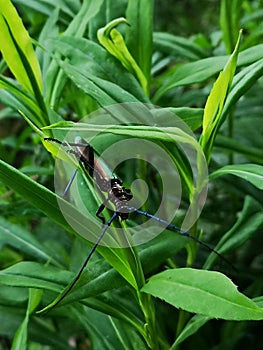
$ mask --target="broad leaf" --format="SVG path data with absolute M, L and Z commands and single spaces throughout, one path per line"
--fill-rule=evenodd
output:
M 201 314 L 214 318 L 221 318 L 227 320 L 263 320 L 263 309 L 259 308 L 254 302 L 244 295 L 237 291 L 237 287 L 232 282 L 232 281 L 222 274 L 217 272 L 201 270 L 197 270 L 188 268 L 167 270 L 156 275 L 150 278 L 148 282 L 142 289 L 142 291 L 164 300 L 175 307 L 194 313 Z

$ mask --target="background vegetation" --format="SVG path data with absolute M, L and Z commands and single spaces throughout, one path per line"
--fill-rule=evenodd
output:
M 260 349 L 262 326 L 262 251 L 261 236 L 263 223 L 262 204 L 263 163 L 262 92 L 263 52 L 262 1 L 172 1 L 128 0 L 108 1 L 33 0 L 25 2 L 20 0 L 0 0 L 0 46 L 2 54 L 0 65 L 0 157 L 0 267 L 0 349 L 180 349 Z M 214 255 L 166 230 L 156 239 L 136 249 L 113 249 L 99 248 L 73 292 L 58 307 L 46 314 L 35 313 L 52 302 L 74 277 L 92 245 L 75 234 L 61 213 L 53 191 L 54 159 L 45 147 L 54 155 L 57 150 L 42 142 L 45 136 L 63 137 L 72 124 L 99 108 L 106 108 L 110 105 L 128 102 L 155 104 L 182 118 L 194 133 L 206 157 L 210 177 L 208 198 L 200 219 L 191 232 L 213 246 L 233 264 L 238 271 L 215 261 Z M 195 191 L 191 170 L 176 145 L 165 139 L 156 139 L 150 126 L 157 122 L 149 118 L 143 129 L 144 138 L 164 147 L 179 167 L 183 185 L 183 201 L 174 222 L 179 226 Z M 144 209 L 153 212 L 158 205 L 162 186 L 155 180 L 159 176 L 144 164 L 136 163 L 132 167 L 124 164 L 118 172 L 128 185 L 137 177 L 145 178 L 152 190 Z M 137 136 L 136 126 L 123 125 L 124 136 L 115 128 L 96 145 L 98 152 L 120 139 Z M 94 200 L 92 188 L 82 193 L 87 207 L 94 213 Z M 75 219 L 90 224 L 78 208 L 67 203 Z M 145 219 L 134 216 L 127 223 L 128 227 Z M 226 275 L 203 270 L 212 267 Z M 165 209 L 170 211 L 174 202 L 172 198 Z M 238 41 L 240 28 L 244 28 L 242 38 Z M 230 278 L 238 286 L 239 294 L 231 283 Z M 32 49 L 26 29 L 33 43 Z

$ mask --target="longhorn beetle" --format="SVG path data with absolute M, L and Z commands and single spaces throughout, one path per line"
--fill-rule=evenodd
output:
M 119 179 L 114 177 L 110 178 L 101 164 L 95 156 L 93 147 L 79 137 L 77 137 L 74 142 L 62 142 L 54 138 L 44 138 L 45 141 L 53 142 L 68 148 L 67 152 L 74 155 L 88 172 L 90 176 L 94 178 L 101 192 L 107 193 L 107 196 L 96 212 L 96 216 L 102 221 L 104 228 L 94 244 L 76 276 L 59 297 L 52 303 L 51 308 L 53 308 L 61 302 L 72 289 L 78 280 L 93 254 L 113 221 L 119 218 L 126 221 L 129 217 L 129 213 L 134 212 L 138 214 L 154 220 L 165 226 L 165 228 L 171 231 L 174 231 L 190 239 L 214 253 L 221 259 L 223 260 L 235 270 L 232 264 L 219 253 L 208 245 L 189 233 L 163 219 L 162 219 L 147 212 L 129 206 L 129 202 L 133 197 L 133 196 L 130 190 L 123 186 L 122 181 Z M 109 202 L 113 205 L 115 209 L 110 219 L 105 223 L 105 219 L 101 214 L 104 209 Z M 77 168 L 73 174 L 66 187 L 63 196 L 66 195 L 77 173 Z M 46 311 L 46 308 L 40 311 Z

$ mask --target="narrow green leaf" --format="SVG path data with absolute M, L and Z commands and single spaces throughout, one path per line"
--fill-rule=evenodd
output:
M 68 23 L 68 17 L 74 17 L 80 6 L 79 1 L 79 0 L 74 1 L 56 0 L 56 3 L 52 0 L 43 0 L 39 1 L 33 0 L 28 0 L 25 4 L 25 0 L 15 0 L 14 2 L 19 5 L 21 5 L 25 7 L 25 9 L 29 8 L 31 10 L 35 11 L 35 13 L 42 14 L 48 17 L 52 15 L 52 12 L 56 10 L 56 8 L 59 8 L 61 13 L 60 16 L 60 20 L 64 22 L 65 22 L 67 18 L 67 22 L 65 23 Z M 67 17 L 65 15 L 66 13 Z
M 236 103 L 251 87 L 255 85 L 256 81 L 262 77 L 263 73 L 263 60 L 262 58 L 257 61 L 253 63 L 246 67 L 236 74 L 234 78 L 231 86 L 231 90 L 228 95 L 220 119 L 220 126 L 224 122 L 232 106 L 236 104 Z
M 258 296 L 260 297 L 253 298 L 253 300 L 259 307 L 263 308 L 263 296 Z
M 28 348 L 27 340 L 28 326 L 29 318 L 28 313 L 25 318 L 21 324 L 20 325 L 15 335 L 12 345 L 11 350 L 27 350 Z
M 169 73 L 165 78 L 165 84 L 162 84 L 155 94 L 152 99 L 153 103 L 157 103 L 160 98 L 171 90 L 179 86 L 189 85 L 197 83 L 202 82 L 210 78 L 222 70 L 226 64 L 228 60 L 228 56 L 217 56 L 215 57 L 210 57 L 202 59 L 192 62 L 179 65 L 172 69 Z M 237 63 L 238 67 L 245 66 L 256 62 L 263 58 L 263 44 L 260 44 L 240 52 Z
M 83 304 L 87 306 L 91 309 L 100 311 L 107 315 L 109 315 L 118 319 L 123 323 L 128 324 L 138 331 L 145 339 L 146 335 L 145 330 L 143 326 L 143 320 L 139 318 L 137 314 L 139 310 L 135 309 L 134 304 L 132 305 L 135 310 L 131 310 L 121 301 L 126 299 L 127 303 L 135 302 L 132 295 L 123 293 L 120 295 L 114 291 L 111 291 L 110 297 L 97 296 L 96 298 L 90 298 L 83 300 Z M 129 299 L 128 301 L 127 296 Z
M 186 58 L 190 60 L 196 60 L 201 59 L 206 57 L 206 51 L 196 44 L 190 39 L 179 36 L 176 36 L 172 34 L 163 32 L 155 32 L 153 35 L 154 44 L 158 51 L 164 52 L 168 55 L 173 55 L 177 56 L 178 55 L 181 57 Z
M 165 94 L 176 87 L 181 86 L 193 84 L 201 82 L 213 76 L 221 70 L 222 70 L 227 61 L 227 56 L 219 56 L 217 57 L 211 57 L 203 59 L 197 61 L 176 66 L 174 70 L 169 74 L 164 84 L 162 84 L 153 97 L 153 103 L 157 103 L 160 98 Z
M 112 21 L 106 26 L 102 28 L 98 31 L 98 39 L 101 44 L 114 56 L 120 61 L 125 68 L 136 76 L 146 94 L 148 90 L 147 81 L 143 73 L 138 65 L 130 53 L 121 34 L 114 28 L 121 23 L 128 23 L 124 18 L 120 18 Z
M 236 67 L 239 46 L 241 38 L 241 31 L 234 51 L 230 57 L 224 69 L 220 74 L 214 85 L 208 98 L 206 104 L 204 111 L 203 126 L 203 131 L 201 137 L 201 143 L 202 147 L 209 160 L 210 154 L 219 125 L 220 117 L 223 109 L 227 94 L 233 79 Z
M 29 319 L 30 316 L 38 305 L 41 299 L 42 295 L 42 291 L 34 289 L 29 289 L 29 296 L 27 309 L 25 318 L 19 327 L 16 333 L 13 341 L 11 350 L 24 350 L 28 349 L 27 338 Z
M 181 119 L 189 126 L 192 131 L 194 131 L 201 127 L 202 123 L 203 115 L 203 109 L 201 108 L 180 107 L 167 107 L 167 110 L 172 113 L 179 117 Z M 159 125 L 162 125 L 162 122 L 160 121 Z
M 50 51 L 58 53 L 63 57 L 67 58 L 71 64 L 73 66 L 84 76 L 88 74 L 116 84 L 128 91 L 141 101 L 149 102 L 136 78 L 126 70 L 123 66 L 119 64 L 117 60 L 98 44 L 84 38 L 76 38 L 72 36 L 67 36 L 63 35 L 62 37 L 46 40 L 45 41 L 45 47 Z
M 38 306 L 41 300 L 43 292 L 41 291 L 43 290 L 34 289 L 30 288 L 29 291 L 28 311 L 29 315 L 31 315 Z
M 95 349 L 120 350 L 127 349 L 120 342 L 118 338 L 118 334 L 116 334 L 118 331 L 112 322 L 111 317 L 103 313 L 90 309 L 86 313 L 84 308 L 74 308 L 73 313 L 74 317 L 77 313 L 77 319 L 80 320 L 84 328 L 91 337 L 92 341 L 92 347 Z M 122 321 L 120 321 L 122 328 L 127 328 L 126 335 L 127 333 L 127 337 L 131 337 L 134 342 L 133 345 L 135 348 L 129 346 L 129 350 L 135 349 L 138 350 L 144 350 L 148 349 L 145 344 L 144 348 L 141 348 L 141 344 L 142 340 L 138 341 L 138 333 L 136 334 L 137 338 L 135 341 L 134 334 L 134 329 Z M 105 333 L 107 335 L 105 338 Z
M 222 254 L 234 249 L 242 245 L 254 234 L 263 226 L 263 219 L 262 206 L 251 197 L 247 196 L 245 199 L 244 205 L 240 214 L 237 221 L 229 231 L 225 233 L 214 249 Z M 210 268 L 216 258 L 217 258 L 214 253 L 210 254 L 203 267 L 206 269 Z
M 211 319 L 210 317 L 202 315 L 196 315 L 192 317 L 186 325 L 185 327 L 176 340 L 172 346 L 169 350 L 174 350 L 178 349 L 179 344 L 186 340 L 187 338 L 196 333 L 199 329 L 200 328 Z
M 29 91 L 35 94 L 35 87 L 40 91 L 42 90 L 42 80 L 40 68 L 31 43 L 30 38 L 22 22 L 10 0 L 0 0 L 0 48 L 4 58 L 13 74 L 21 84 Z M 27 68 L 30 68 L 32 72 L 32 76 L 29 75 Z M 25 58 L 28 63 L 28 67 L 25 66 Z M 34 81 L 29 79 L 34 78 L 36 86 L 34 86 Z
M 102 0 L 94 1 L 84 0 L 86 1 L 82 1 L 82 6 L 76 6 L 76 13 L 73 17 L 73 19 L 68 26 L 67 22 L 67 28 L 64 33 L 64 35 L 72 35 L 72 37 L 82 37 L 84 34 L 88 24 L 91 18 L 96 15 L 100 8 L 103 2 Z M 49 61 L 48 69 L 46 75 L 46 80 L 50 82 L 46 86 L 46 90 L 45 95 L 46 99 L 49 103 L 54 109 L 59 108 L 58 106 L 62 92 L 64 88 L 67 81 L 67 78 L 63 72 L 58 65 L 58 64 L 54 58 L 50 63 Z M 59 5 L 59 10 L 65 7 L 63 0 L 60 7 Z M 43 46 L 45 46 L 47 40 L 44 40 Z M 46 39 L 50 39 L 50 36 L 46 38 Z M 75 2 L 71 2 L 71 6 L 72 4 Z M 59 18 L 62 16 L 60 14 Z
M 251 183 L 258 188 L 262 190 L 263 190 L 263 166 L 254 164 L 234 164 L 236 165 L 231 165 L 225 166 L 217 170 L 211 174 L 210 175 L 210 180 L 212 180 L 218 177 L 229 174 L 237 176 L 242 178 L 247 181 Z
M 14 168 L 1 160 L 0 161 L 0 177 L 3 182 L 8 186 L 21 195 L 22 197 L 41 210 L 50 217 L 56 222 L 67 229 L 69 229 L 69 226 L 66 221 L 58 207 L 56 195 L 43 186 L 37 183 Z
M 223 33 L 223 37 L 227 52 L 230 53 L 234 49 L 235 43 L 238 37 L 238 33 L 240 29 L 240 24 L 243 1 L 241 0 L 234 0 L 230 1 L 226 0 L 222 0 L 220 4 L 221 4 L 220 9 L 220 23 L 221 29 Z
M 139 335 L 135 330 L 125 323 L 121 321 L 114 318 L 110 318 L 110 320 L 114 329 L 116 333 L 116 335 L 122 345 L 122 349 L 125 350 L 144 350 L 149 348 L 146 344 L 139 336 Z M 147 341 L 147 337 L 144 333 L 145 340 Z
M 92 18 L 99 12 L 100 8 L 103 3 L 103 0 L 98 0 L 94 1 L 84 0 L 83 2 L 82 0 L 82 5 L 77 14 L 74 15 L 72 20 L 66 30 L 64 34 L 67 35 L 73 35 L 77 37 L 82 37 L 84 34 L 88 24 L 91 18 Z M 61 7 L 65 7 L 64 1 L 62 1 Z
M 12 224 L 0 217 L 0 243 L 13 247 L 20 251 L 32 256 L 45 262 L 52 260 L 52 256 L 49 253 L 48 249 L 39 243 L 35 237 L 23 228 L 18 225 Z M 54 264 L 61 267 L 61 264 L 54 260 Z
M 55 157 L 53 158 L 58 158 L 70 164 L 71 164 L 77 168 L 78 168 L 79 164 L 77 160 L 57 143 L 49 141 L 44 139 L 42 142 L 44 146 L 47 150 L 49 152 Z M 49 128 L 44 128 L 42 129 L 46 130 Z
M 68 343 L 67 339 L 65 339 L 65 333 L 54 332 L 54 331 L 47 320 L 42 320 L 34 318 L 30 324 L 30 341 L 32 332 L 33 332 L 35 338 L 38 342 L 37 349 L 39 350 L 39 346 L 49 346 L 50 348 L 64 350 L 72 350 L 72 348 Z M 15 332 L 19 325 L 22 321 L 22 315 L 21 310 L 16 307 L 4 306 L 0 306 L 0 311 L 1 333 L 7 336 L 10 338 L 14 336 Z M 33 342 L 30 342 L 30 347 L 27 347 L 27 350 L 33 350 L 31 346 Z
M 126 12 L 127 20 L 129 24 L 126 29 L 126 42 L 129 49 L 131 53 L 141 70 L 147 82 L 147 90 L 144 90 L 148 96 L 149 90 L 150 75 L 152 62 L 153 30 L 153 11 L 154 1 L 144 0 L 134 0 L 132 1 L 128 1 L 128 4 Z
M 192 136 L 188 134 L 183 130 L 177 127 L 163 127 L 151 126 L 151 128 L 147 125 L 108 125 L 106 130 L 104 125 L 100 125 L 81 123 L 74 124 L 66 122 L 62 122 L 43 128 L 43 130 L 51 130 L 49 129 L 70 131 L 74 125 L 74 131 L 83 132 L 95 131 L 103 133 L 108 133 L 127 136 L 142 138 L 146 138 L 166 141 L 171 142 L 171 137 L 175 137 L 177 142 L 189 143 L 193 145 L 197 142 Z
M 168 303 L 178 308 L 191 312 L 208 316 L 214 318 L 221 318 L 227 320 L 263 320 L 263 309 L 259 308 L 254 302 L 244 295 L 237 291 L 237 287 L 227 277 L 220 273 L 212 271 L 199 270 L 186 268 L 181 269 L 167 270 L 156 275 L 150 278 L 149 282 L 142 288 L 142 291 L 164 300 Z
M 0 76 L 0 83 L 1 93 L 0 98 L 1 102 L 7 106 L 9 106 L 13 109 L 21 111 L 36 125 L 39 127 L 43 125 L 43 123 L 40 119 L 41 114 L 41 110 L 31 94 L 27 92 L 15 81 L 9 78 L 3 77 L 5 76 Z
M 53 266 L 46 266 L 42 264 L 34 262 L 21 262 L 12 266 L 0 271 L 0 284 L 4 286 L 18 287 L 49 290 L 57 293 L 61 291 L 63 284 L 68 282 L 72 276 L 72 272 L 67 271 L 52 267 Z
M 60 61 L 59 63 L 62 68 L 68 77 L 74 82 L 77 87 L 81 89 L 95 100 L 99 105 L 104 107 L 118 103 L 135 102 L 139 101 L 131 94 L 126 91 L 116 84 L 106 80 L 99 78 L 92 74 L 88 72 L 84 75 L 74 66 L 65 62 Z
M 32 314 L 39 303 L 41 299 L 42 295 L 42 291 L 35 289 L 31 289 L 30 287 L 29 292 L 28 305 L 27 307 L 26 314 L 25 318 L 19 327 L 16 333 L 13 341 L 11 350 L 26 350 L 28 349 L 27 338 L 28 328 L 29 318 L 30 314 Z
M 246 145 L 240 141 L 238 141 L 235 139 L 221 135 L 217 135 L 216 142 L 215 140 L 215 145 L 220 148 L 233 151 L 241 154 L 253 161 L 259 164 L 263 165 L 263 150 L 258 148 L 259 147 L 251 147 Z M 254 130 L 254 125 L 253 128 Z
M 240 52 L 237 63 L 238 67 L 243 66 L 247 66 L 259 61 L 263 58 L 263 44 L 259 44 L 248 48 Z

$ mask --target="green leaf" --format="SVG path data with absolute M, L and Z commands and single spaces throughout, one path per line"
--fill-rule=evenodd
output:
M 82 132 L 97 131 L 103 133 L 109 133 L 113 134 L 133 137 L 153 139 L 171 142 L 171 137 L 175 137 L 177 142 L 183 142 L 191 145 L 196 148 L 198 147 L 194 138 L 183 130 L 177 127 L 165 127 L 151 126 L 151 128 L 147 125 L 107 125 L 107 129 L 102 125 L 88 124 L 79 122 L 75 124 L 67 122 L 60 122 L 53 125 L 43 128 L 43 130 L 51 130 L 49 129 L 69 131 L 74 129 L 74 131 Z
M 144 321 L 138 307 L 137 302 L 135 305 L 133 296 L 125 287 L 120 290 L 112 290 L 111 293 L 106 293 L 107 296 L 101 295 L 94 298 L 83 299 L 83 304 L 87 306 L 92 309 L 100 311 L 115 318 L 119 320 L 123 323 L 128 324 L 138 331 L 144 338 L 146 333 L 143 325 Z
M 103 313 L 90 309 L 86 310 L 79 307 L 78 309 L 74 308 L 73 313 L 74 317 L 77 313 L 77 319 L 82 321 L 81 323 L 86 331 L 91 337 L 92 346 L 94 349 L 121 350 L 127 349 L 132 350 L 144 350 L 148 349 L 148 348 L 136 330 L 128 324 L 122 320 L 118 321 L 114 319 Z M 125 340 L 123 344 L 123 336 Z M 107 334 L 107 337 L 104 335 Z
M 248 48 L 247 49 L 240 52 L 238 59 L 238 63 L 237 63 L 239 67 L 242 66 L 247 66 L 251 64 L 261 60 L 263 57 L 263 53 L 262 48 L 263 50 L 263 44 L 259 44 Z
M 222 274 L 217 272 L 184 268 L 179 269 L 169 270 L 160 273 L 150 278 L 148 283 L 142 289 L 142 291 L 164 300 L 175 307 L 191 312 L 208 316 L 214 318 L 221 318 L 227 320 L 263 320 L 263 309 L 259 308 L 254 302 L 244 295 L 237 291 L 236 287 L 231 280 Z
M 68 271 L 60 270 L 51 266 L 46 266 L 42 264 L 34 262 L 21 262 L 16 264 L 1 271 L 0 272 L 1 279 L 0 280 L 1 285 L 8 286 L 39 289 L 43 289 L 53 291 L 57 293 L 61 291 L 61 284 L 69 281 L 72 276 L 72 273 Z
M 190 39 L 179 36 L 176 36 L 172 34 L 163 32 L 155 32 L 153 36 L 154 44 L 157 50 L 165 53 L 170 56 L 171 54 L 175 56 L 179 56 L 191 60 L 197 60 L 206 57 L 206 51 L 196 44 Z
M 35 96 L 43 112 L 45 111 L 45 106 L 41 95 L 42 87 L 42 78 L 40 68 L 36 57 L 28 34 L 24 27 L 22 22 L 10 0 L 0 0 L 0 49 L 7 64 L 14 75 L 21 85 Z
M 0 99 L 3 104 L 9 106 L 13 109 L 21 111 L 25 115 L 27 115 L 32 122 L 39 127 L 46 124 L 42 118 L 41 110 L 39 106 L 32 96 L 27 92 L 15 81 L 9 78 L 3 77 L 5 76 L 0 76 L 0 84 L 1 92 Z
M 144 91 L 149 95 L 149 84 L 151 76 L 150 75 L 152 63 L 153 29 L 153 13 L 154 1 L 144 0 L 135 0 L 131 1 L 128 1 L 128 4 L 126 12 L 127 20 L 129 24 L 126 29 L 126 40 L 127 46 L 141 70 L 147 82 L 147 90 Z
M 219 56 L 217 57 L 211 57 L 200 60 L 197 61 L 176 66 L 174 70 L 170 72 L 165 82 L 156 92 L 153 98 L 153 103 L 157 103 L 160 98 L 170 90 L 180 86 L 189 85 L 201 82 L 213 76 L 217 73 L 223 68 L 227 61 L 227 56 Z
M 224 69 L 220 74 L 215 83 L 207 100 L 206 105 L 204 110 L 203 127 L 203 131 L 201 137 L 201 145 L 208 159 L 210 158 L 210 155 L 217 132 L 219 126 L 219 122 L 226 98 L 228 92 L 233 79 L 236 67 L 239 46 L 241 38 L 241 31 L 234 51 L 230 57 Z
M 30 288 L 29 291 L 28 311 L 28 313 L 31 315 L 38 306 L 41 300 L 42 296 L 42 290 L 34 289 Z
M 253 298 L 253 300 L 259 307 L 263 308 L 263 296 L 258 296 L 260 297 Z
M 128 23 L 124 18 L 119 18 L 114 20 L 98 31 L 98 39 L 101 44 L 114 56 L 118 59 L 127 70 L 135 75 L 140 83 L 146 95 L 148 91 L 147 81 L 143 73 L 138 65 L 130 53 L 121 34 L 114 28 L 121 23 Z
M 231 229 L 222 237 L 214 249 L 222 254 L 229 251 L 234 249 L 242 245 L 255 233 L 262 227 L 263 223 L 263 219 L 262 206 L 260 205 L 254 200 L 250 197 L 248 195 L 245 199 L 244 205 L 238 219 Z M 216 257 L 214 253 L 210 254 L 203 267 L 206 269 L 209 268 L 217 257 Z
M 19 5 L 25 7 L 25 10 L 28 9 L 38 14 L 42 14 L 48 17 L 52 15 L 53 11 L 55 11 L 58 7 L 61 13 L 60 15 L 60 19 L 63 23 L 67 20 L 68 23 L 68 17 L 74 17 L 80 6 L 79 4 L 79 0 L 72 2 L 73 1 L 57 0 L 55 2 L 52 0 L 43 0 L 39 1 L 33 0 L 28 0 L 25 4 L 25 0 L 15 0 L 14 2 Z
M 30 314 L 32 313 L 39 303 L 42 295 L 42 291 L 31 289 L 29 291 L 29 296 L 28 305 L 25 318 L 19 327 L 16 333 L 13 341 L 11 350 L 24 350 L 28 349 L 27 338 L 29 319 Z
M 179 117 L 181 119 L 189 126 L 192 131 L 194 131 L 201 127 L 202 123 L 203 115 L 203 109 L 201 108 L 178 107 L 167 107 L 167 110 L 172 113 Z M 162 125 L 162 122 L 160 121 L 159 125 Z
M 253 147 L 246 145 L 245 144 L 230 137 L 228 137 L 221 135 L 217 135 L 217 137 L 215 141 L 215 146 L 219 147 L 223 149 L 230 150 L 241 154 L 253 161 L 255 162 L 263 165 L 263 150 L 257 147 Z M 255 130 L 254 127 L 253 125 L 253 130 Z M 261 124 L 261 120 L 260 118 L 260 122 Z
M 233 165 L 228 165 L 221 168 L 210 174 L 210 180 L 212 180 L 216 178 L 221 176 L 230 174 L 233 175 L 240 177 L 247 181 L 251 183 L 258 188 L 262 190 L 263 190 L 263 166 L 254 164 L 237 164 Z
M 262 58 L 257 61 L 253 63 L 246 67 L 236 74 L 234 78 L 231 86 L 231 90 L 228 95 L 220 119 L 220 126 L 224 122 L 231 109 L 242 96 L 255 84 L 258 79 L 262 77 L 263 71 L 263 60 Z
M 182 236 L 176 232 L 172 232 L 166 230 L 152 240 L 148 243 L 140 246 L 139 256 L 142 262 L 144 272 L 147 276 L 155 271 L 168 259 L 174 256 L 181 250 L 184 248 L 187 242 L 187 238 Z
M 62 147 L 57 143 L 49 140 L 44 139 L 42 142 L 47 151 L 51 153 L 54 157 L 54 158 L 58 158 L 68 163 L 74 165 L 77 169 L 79 165 L 79 162 L 69 153 Z M 48 130 L 48 126 L 46 129 L 44 126 L 43 130 Z M 44 137 L 45 133 L 41 136 Z M 62 124 L 64 123 L 68 123 L 66 122 L 62 122 Z
M 194 84 L 202 82 L 210 78 L 222 70 L 226 64 L 228 60 L 228 56 L 217 56 L 215 57 L 210 57 L 202 59 L 192 62 L 176 66 L 166 74 L 165 79 L 165 83 L 160 86 L 153 97 L 153 103 L 157 103 L 160 98 L 171 90 L 177 87 L 181 86 Z M 263 58 L 263 44 L 261 44 L 245 50 L 240 53 L 238 59 L 238 67 L 242 66 L 246 66 L 250 64 L 255 63 Z
M 82 37 L 84 34 L 86 30 L 87 26 L 89 22 L 100 10 L 101 5 L 103 4 L 103 0 L 99 0 L 95 1 L 83 0 L 82 5 L 77 14 L 74 15 L 72 20 L 66 30 L 64 34 L 67 35 L 73 35 L 76 37 Z M 61 7 L 65 7 L 64 1 L 62 1 Z
M 109 315 L 116 317 L 132 326 L 142 334 L 146 335 L 142 325 L 143 321 L 138 316 L 138 306 L 130 300 L 134 301 L 132 293 L 127 287 L 123 288 L 125 282 L 112 267 L 111 269 L 106 262 L 99 259 L 98 261 L 89 263 L 88 272 L 84 272 L 81 278 L 71 294 L 60 305 L 68 305 L 76 301 L 82 300 L 83 304 Z M 0 272 L 0 285 L 5 286 L 28 287 L 49 290 L 57 293 L 63 289 L 63 287 L 69 283 L 73 277 L 73 273 L 67 271 L 59 270 L 50 266 L 44 266 L 40 264 L 32 262 L 21 262 Z M 60 310 L 62 312 L 68 313 L 68 308 Z M 38 295 L 36 295 L 36 302 L 34 306 L 38 305 Z M 101 294 L 110 291 L 112 294 Z M 124 296 L 129 298 L 126 302 Z
M 149 349 L 149 345 L 148 347 L 144 341 L 140 338 L 137 332 L 135 332 L 133 328 L 119 320 L 114 319 L 116 318 L 111 318 L 111 322 L 114 329 L 116 333 L 117 337 L 122 345 L 122 349 L 125 350 L 144 350 Z M 146 335 L 145 338 L 147 339 Z
M 242 1 L 238 0 L 234 0 L 230 1 L 226 0 L 222 0 L 220 4 L 221 4 L 220 9 L 220 24 L 223 34 L 223 40 L 224 40 L 227 52 L 230 53 L 234 49 L 235 43 L 238 37 L 238 33 L 240 29 L 240 22 L 241 18 L 242 6 L 243 6 Z
M 173 345 L 171 346 L 170 350 L 174 350 L 178 349 L 178 345 L 188 338 L 189 337 L 197 332 L 199 329 L 200 328 L 211 319 L 210 317 L 202 315 L 196 315 L 192 317 L 186 325 L 183 330 L 177 338 Z
M 76 11 L 77 13 L 73 16 L 73 20 L 67 25 L 67 29 L 65 30 L 64 35 L 70 35 L 74 37 L 82 37 L 86 30 L 88 24 L 92 17 L 94 17 L 99 11 L 103 0 L 93 1 L 86 0 L 82 2 L 82 5 L 79 10 L 77 5 Z M 63 72 L 54 58 L 49 64 L 48 70 L 46 76 L 46 80 L 50 83 L 46 85 L 46 91 L 45 95 L 46 99 L 49 103 L 55 109 L 60 107 L 58 107 L 60 100 L 60 98 L 64 88 L 67 81 L 67 78 Z M 60 9 L 65 7 L 64 1 L 62 1 Z M 44 47 L 46 41 L 44 39 Z M 49 37 L 45 39 L 50 39 L 50 35 Z M 73 3 L 71 1 L 71 6 Z M 59 18 L 62 16 L 60 14 Z
M 98 44 L 84 38 L 76 38 L 72 36 L 67 36 L 63 35 L 62 37 L 50 39 L 45 41 L 45 47 L 52 52 L 58 52 L 61 56 L 66 58 L 70 63 L 73 66 L 83 75 L 90 75 L 114 83 L 125 90 L 128 91 L 140 100 L 149 103 L 149 101 L 146 97 L 141 87 L 135 77 L 126 70 L 117 60 Z
M 11 350 L 27 350 L 28 348 L 27 340 L 28 326 L 29 318 L 27 315 L 20 325 L 15 335 L 12 345 Z
M 72 232 L 69 228 L 69 226 L 61 212 L 58 206 L 56 195 L 43 186 L 37 183 L 14 168 L 1 160 L 0 161 L 0 179 L 8 186 L 21 195 L 24 199 L 28 201 L 42 211 L 48 216 L 63 227 Z
M 18 225 L 12 224 L 0 217 L 0 242 L 2 246 L 4 244 L 13 247 L 20 251 L 30 255 L 35 258 L 45 262 L 49 261 L 53 258 L 49 253 L 48 249 L 38 242 L 36 238 L 22 227 Z M 53 263 L 58 266 L 62 265 L 54 259 Z
M 78 68 L 66 62 L 58 61 L 61 67 L 69 78 L 74 82 L 77 87 L 81 89 L 87 94 L 93 98 L 99 105 L 103 107 L 118 103 L 135 102 L 139 102 L 134 96 L 123 89 L 118 85 L 109 81 L 100 78 L 88 72 L 85 73 L 85 75 L 80 72 Z

